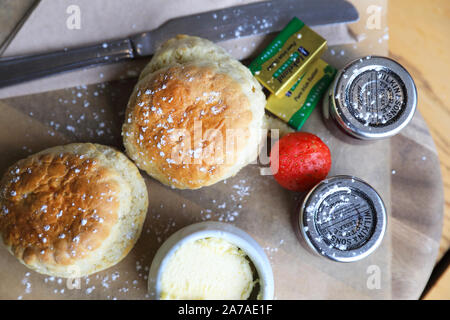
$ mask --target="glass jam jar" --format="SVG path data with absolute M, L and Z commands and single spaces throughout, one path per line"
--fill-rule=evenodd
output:
M 379 194 L 370 185 L 358 178 L 351 176 L 340 175 L 323 180 L 308 193 L 304 199 L 299 210 L 298 225 L 301 234 L 312 251 L 329 259 L 340 262 L 352 262 L 360 260 L 371 254 L 381 243 L 386 230 L 387 220 L 386 208 Z
M 350 143 L 358 143 L 357 140 L 364 141 L 388 138 L 398 133 L 407 126 L 413 117 L 417 106 L 417 92 L 415 84 L 411 76 L 400 64 L 389 58 L 376 56 L 368 56 L 353 61 L 338 72 L 327 93 L 324 98 L 323 114 L 327 127 L 340 139 Z

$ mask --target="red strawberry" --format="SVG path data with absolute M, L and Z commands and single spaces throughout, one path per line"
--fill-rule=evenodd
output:
M 270 160 L 271 169 L 277 182 L 282 186 L 290 190 L 297 191 L 307 191 L 326 177 L 331 167 L 331 156 L 330 151 L 326 144 L 318 137 L 310 133 L 304 132 L 295 132 L 286 135 L 278 141 L 275 144 L 271 151 Z

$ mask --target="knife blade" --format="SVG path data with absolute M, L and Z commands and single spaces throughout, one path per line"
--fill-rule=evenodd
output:
M 216 42 L 224 41 L 241 37 L 266 34 L 282 30 L 289 21 L 295 16 L 310 26 L 354 22 L 358 20 L 359 14 L 353 5 L 343 0 L 277 0 L 273 1 L 260 2 L 187 16 L 170 20 L 154 30 L 131 37 L 131 41 L 136 49 L 136 54 L 140 56 L 151 55 L 161 43 L 181 32 L 187 34 L 201 37 Z
M 217 42 L 238 38 L 267 34 L 280 31 L 292 17 L 296 16 L 311 26 L 345 23 L 357 21 L 359 16 L 353 5 L 343 0 L 274 0 L 254 3 L 171 19 L 156 29 L 131 36 L 125 39 L 114 40 L 91 46 L 35 55 L 14 57 L 0 58 L 0 87 L 4 87 L 18 83 L 80 68 L 86 68 L 101 64 L 112 63 L 135 58 L 149 56 L 166 40 L 180 33 L 198 36 Z

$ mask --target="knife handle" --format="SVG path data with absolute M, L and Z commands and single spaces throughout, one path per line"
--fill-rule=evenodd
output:
M 85 47 L 72 49 L 66 49 L 59 51 L 50 53 L 34 55 L 0 58 L 0 88 L 14 84 L 50 75 L 64 72 L 76 69 L 89 67 L 94 65 L 110 63 L 133 58 L 134 56 L 134 50 L 129 39 L 122 39 Z

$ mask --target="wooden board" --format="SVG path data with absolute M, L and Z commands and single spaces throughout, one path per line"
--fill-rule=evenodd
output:
M 392 297 L 400 299 L 415 299 L 419 298 L 427 282 L 435 264 L 441 238 L 443 215 L 443 190 L 438 157 L 435 146 L 425 123 L 420 113 L 417 113 L 409 127 L 391 140 L 391 167 L 392 171 L 391 186 L 391 192 L 392 214 L 391 218 L 393 255 L 392 260 Z
M 164 186 L 144 173 L 149 193 L 150 205 L 143 232 L 136 246 L 122 262 L 107 270 L 82 279 L 81 290 L 68 290 L 63 279 L 54 279 L 29 271 L 4 250 L 0 251 L 0 278 L 6 278 L 5 282 L 0 282 L 0 295 L 6 298 L 43 299 L 105 299 L 114 297 L 120 299 L 145 299 L 148 268 L 156 251 L 165 239 L 178 229 L 197 221 L 212 220 L 232 223 L 248 232 L 263 247 L 271 262 L 275 280 L 275 297 L 281 299 L 333 298 L 391 298 L 391 233 L 387 233 L 381 247 L 367 259 L 351 264 L 343 264 L 330 261 L 312 254 L 301 237 L 297 237 L 294 221 L 298 204 L 303 194 L 287 191 L 278 185 L 272 176 L 261 175 L 259 165 L 248 165 L 234 177 L 209 187 L 196 190 L 177 190 Z M 12 133 L 8 139 L 0 139 L 0 149 L 4 155 L 0 160 L 0 169 L 3 171 L 16 160 L 47 147 L 73 142 L 93 142 L 111 145 L 123 150 L 122 139 L 120 133 L 126 103 L 136 79 L 128 79 L 109 83 L 62 90 L 3 100 L 0 104 L 0 112 L 6 116 L 0 119 L 0 128 L 5 133 Z M 335 139 L 322 123 L 320 109 L 316 108 L 304 129 L 318 135 L 329 145 L 334 160 L 331 174 L 353 174 L 371 183 L 381 194 L 389 210 L 390 170 L 390 146 L 387 140 L 363 146 L 348 145 Z M 371 291 L 367 286 L 367 269 L 372 265 L 379 266 L 381 289 Z M 32 287 L 29 293 L 22 283 Z
M 419 297 L 433 268 L 439 245 L 442 225 L 442 208 L 443 198 L 438 158 L 427 128 L 419 112 L 409 127 L 403 132 L 391 140 L 392 157 L 391 162 L 391 188 L 392 210 L 389 222 L 392 240 L 391 281 L 392 298 L 401 298 L 414 299 Z M 217 220 L 233 221 L 232 212 L 242 204 L 249 210 L 262 210 L 256 201 L 249 199 L 248 184 L 240 182 L 252 176 L 258 177 L 256 168 L 251 166 L 228 182 L 235 186 L 233 197 L 237 199 L 225 210 L 210 212 L 199 204 L 204 201 L 201 193 L 185 191 L 175 192 L 154 182 L 149 183 L 150 194 L 153 199 L 172 197 L 170 201 L 152 201 L 152 207 L 149 213 L 154 229 L 144 229 L 143 239 L 152 246 L 140 244 L 139 251 L 134 250 L 118 270 L 122 277 L 128 272 L 137 268 L 140 273 L 146 273 L 152 256 L 163 239 L 180 227 L 192 221 L 192 213 L 200 220 L 210 214 Z M 54 95 L 49 93 L 34 97 L 19 97 L 6 102 L 17 109 L 16 117 L 11 113 L 11 117 L 5 121 L 1 121 L 2 126 L 10 126 L 10 132 L 25 132 L 27 144 L 22 144 L 22 137 L 10 137 L 8 145 L 2 144 L 3 156 L 0 163 L 2 171 L 14 161 L 31 153 L 39 151 L 44 145 L 48 146 L 80 140 L 77 135 L 82 133 L 76 130 L 71 137 L 57 131 L 58 123 L 44 122 L 41 128 L 29 124 L 37 118 L 48 118 L 50 115 L 40 114 L 36 104 L 55 103 Z M 17 264 L 9 254 L 2 252 L 2 258 L 5 263 L 15 265 L 21 270 L 19 278 L 7 277 L 7 270 L 0 270 L 0 278 L 6 279 L 0 286 L 0 293 L 12 292 L 7 288 L 19 286 L 19 294 L 12 296 L 1 296 L 1 298 L 16 298 L 21 295 L 26 298 L 26 283 L 32 284 L 34 296 L 51 299 L 76 297 L 67 292 L 55 296 L 53 290 L 64 290 L 64 285 L 48 277 L 28 273 L 26 268 Z M 86 128 L 83 135 L 92 133 L 91 141 L 120 146 L 120 118 L 115 116 L 104 118 L 111 131 L 99 126 L 95 128 Z M 281 254 L 290 259 L 288 253 L 284 252 L 281 247 L 266 247 L 266 251 L 271 259 L 279 259 Z M 131 89 L 132 82 L 121 82 L 114 86 L 116 92 L 126 92 Z M 164 212 L 180 212 L 180 219 L 170 221 L 164 218 Z M 222 206 L 218 196 L 211 200 L 212 209 Z M 117 280 L 117 290 L 126 290 L 127 285 Z M 299 296 L 297 298 L 326 298 L 312 294 Z M 258 234 L 256 238 L 265 244 L 263 234 Z M 102 283 L 111 287 L 116 283 L 110 280 Z M 338 283 L 329 280 L 329 284 L 336 290 Z M 287 199 L 293 197 L 295 204 L 295 195 L 286 192 Z M 120 105 L 126 98 L 117 98 L 120 102 L 113 105 Z M 230 189 L 217 188 L 217 196 L 222 191 Z M 93 287 L 88 284 L 84 284 L 85 291 Z M 100 294 L 93 297 L 102 298 L 108 297 Z M 348 297 L 355 298 L 355 293 L 349 293 Z M 68 110 L 57 110 L 55 105 L 55 112 L 65 112 Z M 245 212 L 240 214 L 240 219 L 245 218 Z M 38 293 L 35 287 L 42 287 Z M 280 236 L 280 241 L 284 240 L 285 236 Z M 138 279 L 142 280 L 145 276 L 141 275 Z M 5 103 L 0 103 L 3 110 Z M 102 94 L 110 95 L 110 91 Z M 30 117 L 22 117 L 26 113 Z M 27 128 L 34 128 L 30 132 Z

